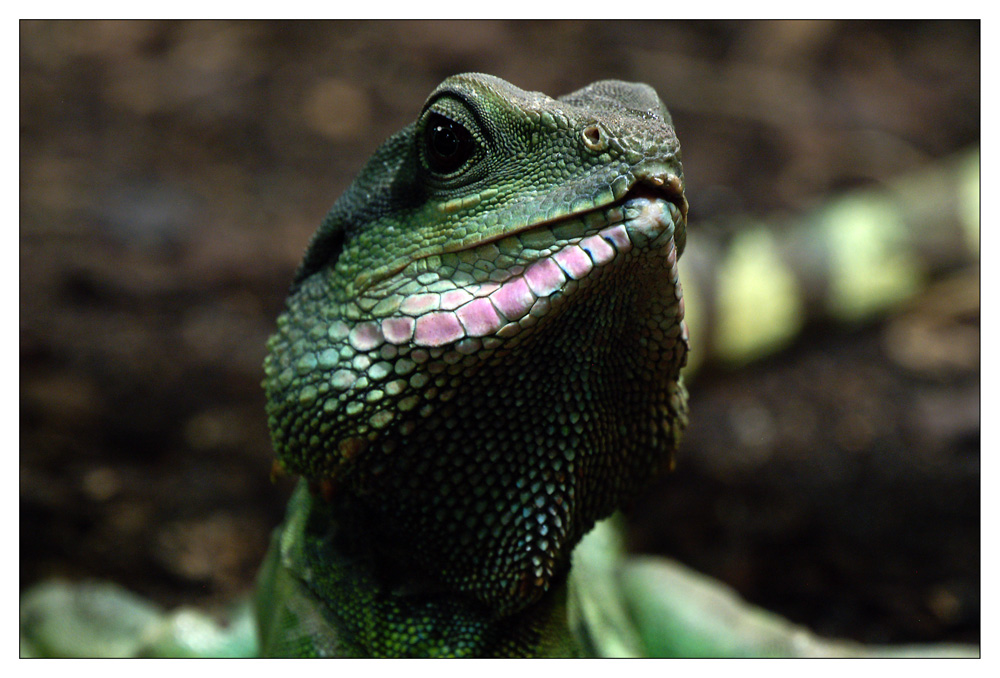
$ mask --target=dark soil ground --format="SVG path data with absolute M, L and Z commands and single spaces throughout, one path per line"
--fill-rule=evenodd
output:
M 446 75 L 471 69 L 494 73 L 523 87 L 558 95 L 605 76 L 650 82 L 669 104 L 684 146 L 693 248 L 699 224 L 743 214 L 797 213 L 843 191 L 919 168 L 980 141 L 979 23 L 670 23 L 636 22 L 360 23 L 21 23 L 20 380 L 20 585 L 48 577 L 112 579 L 165 605 L 217 605 L 249 589 L 292 482 L 270 482 L 271 456 L 259 384 L 265 345 L 300 253 L 323 215 L 379 142 L 415 117 L 427 93 Z M 814 326 L 788 351 L 737 371 L 707 366 L 691 384 L 692 423 L 675 473 L 659 482 L 636 506 L 632 542 L 639 549 L 670 555 L 733 585 L 747 598 L 826 634 L 873 642 L 979 641 L 980 602 L 980 405 L 978 277 L 975 270 L 931 287 L 898 315 L 860 328 Z M 946 352 L 914 349 L 898 338 L 922 327 Z

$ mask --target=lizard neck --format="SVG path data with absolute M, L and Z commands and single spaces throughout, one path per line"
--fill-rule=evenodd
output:
M 286 524 L 272 551 L 281 562 L 284 581 L 278 585 L 295 587 L 297 595 L 283 597 L 292 604 L 277 609 L 268 604 L 275 593 L 262 587 L 260 607 L 264 612 L 263 634 L 273 630 L 281 645 L 265 642 L 278 655 L 294 650 L 296 654 L 369 657 L 408 656 L 441 657 L 509 656 L 570 657 L 582 654 L 568 627 L 565 572 L 537 603 L 513 615 L 500 616 L 472 596 L 447 590 L 422 573 L 406 555 L 380 551 L 373 544 L 383 543 L 361 514 L 344 501 L 316 497 L 302 481 L 290 503 Z M 310 618 L 333 632 L 315 635 Z M 262 582 L 271 575 L 266 564 Z M 289 629 L 297 629 L 302 635 L 289 634 Z

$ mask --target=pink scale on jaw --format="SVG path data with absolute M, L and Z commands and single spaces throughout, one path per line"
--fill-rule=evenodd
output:
M 620 224 L 610 228 L 602 230 L 599 234 L 604 238 L 612 242 L 618 251 L 624 253 L 629 252 L 632 248 L 632 244 L 629 238 L 625 227 Z
M 362 352 L 368 351 L 378 347 L 382 344 L 384 340 L 382 332 L 378 323 L 372 322 L 362 322 L 352 328 L 348 338 L 349 342 L 357 351 Z
M 585 238 L 580 241 L 579 246 L 589 254 L 595 265 L 600 266 L 609 262 L 615 257 L 615 251 L 600 235 L 593 235 Z
M 549 258 L 545 258 L 532 263 L 524 273 L 524 278 L 532 292 L 539 297 L 547 297 L 557 290 L 561 289 L 566 280 L 565 275 L 556 263 Z
M 478 285 L 473 291 L 474 296 L 479 297 L 485 297 L 490 295 L 500 288 L 500 284 L 495 282 L 486 282 Z
M 499 316 L 492 303 L 487 298 L 480 298 L 470 302 L 459 308 L 456 312 L 459 320 L 464 327 L 468 335 L 472 337 L 478 337 L 492 334 L 505 323 Z
M 455 289 L 441 294 L 439 308 L 442 310 L 453 310 L 473 299 L 473 295 L 464 289 Z
M 496 309 L 509 320 L 518 320 L 527 313 L 535 299 L 523 277 L 516 277 L 503 285 L 489 297 Z
M 417 318 L 416 323 L 414 342 L 422 346 L 437 347 L 451 343 L 465 336 L 465 332 L 454 312 L 434 312 Z
M 581 248 L 575 245 L 564 247 L 552 256 L 556 262 L 566 273 L 571 279 L 578 280 L 586 276 L 593 268 L 593 262 Z
M 408 342 L 413 335 L 415 326 L 415 319 L 407 317 L 395 317 L 384 319 L 381 324 L 382 332 L 387 342 L 396 345 L 400 345 Z
M 440 302 L 440 295 L 435 293 L 428 293 L 426 294 L 418 294 L 412 295 L 403 300 L 400 306 L 400 312 L 414 316 L 419 316 L 434 310 L 438 309 Z

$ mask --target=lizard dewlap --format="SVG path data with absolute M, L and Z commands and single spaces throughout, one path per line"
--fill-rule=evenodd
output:
M 407 655 L 562 654 L 572 650 L 554 635 L 564 625 L 564 582 L 572 548 L 595 523 L 618 508 L 656 473 L 669 467 L 687 417 L 680 374 L 688 350 L 677 262 L 684 247 L 687 209 L 678 141 L 665 105 L 649 86 L 605 80 L 558 99 L 519 89 L 490 75 L 466 74 L 448 78 L 430 95 L 417 121 L 384 142 L 328 215 L 305 254 L 265 363 L 268 422 L 280 464 L 327 492 L 298 492 L 269 564 L 295 593 L 265 593 L 262 635 L 271 652 Z M 310 631 L 286 633 L 296 623 Z

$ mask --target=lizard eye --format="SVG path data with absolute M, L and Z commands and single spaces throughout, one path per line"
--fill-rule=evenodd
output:
M 424 143 L 427 161 L 430 169 L 439 174 L 449 174 L 457 170 L 468 161 L 475 151 L 476 145 L 473 137 L 467 129 L 460 124 L 439 114 L 431 114 L 426 123 L 424 135 Z

